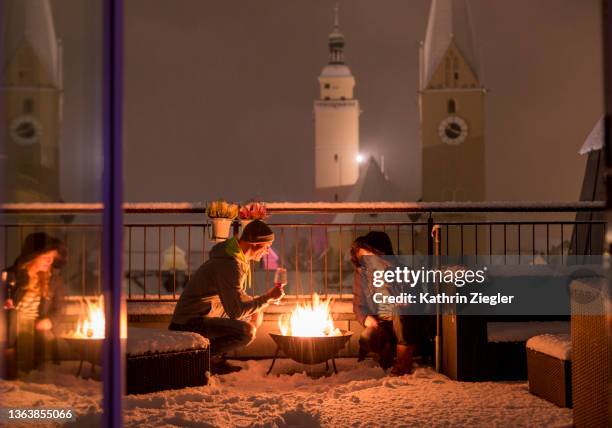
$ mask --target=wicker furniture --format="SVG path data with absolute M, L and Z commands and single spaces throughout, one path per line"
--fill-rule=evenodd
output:
M 138 394 L 154 392 L 163 390 L 205 385 L 208 384 L 210 373 L 210 359 L 209 349 L 199 349 L 139 355 L 127 355 L 127 379 L 126 386 L 127 394 Z
M 526 344 L 528 377 L 530 393 L 545 399 L 561 407 L 572 407 L 571 366 L 571 348 L 569 335 L 542 335 L 531 338 Z
M 573 363 L 572 365 L 573 403 L 574 427 L 609 427 L 610 419 L 609 386 L 612 382 L 612 352 L 608 343 L 606 323 L 611 323 L 612 319 L 610 314 L 612 310 L 607 281 L 603 278 L 583 278 L 572 282 L 570 286 L 571 294 Z
M 557 332 L 565 325 L 565 331 L 569 332 L 569 316 L 480 316 L 442 315 L 442 362 L 443 372 L 453 380 L 468 381 L 507 380 L 527 380 L 526 340 L 534 335 L 550 332 Z M 491 326 L 503 325 L 503 328 L 512 332 L 516 326 L 516 337 L 511 337 L 495 339 L 491 337 Z
M 163 390 L 206 385 L 210 375 L 210 352 L 208 340 L 196 333 L 186 332 L 177 332 L 159 329 L 143 328 L 130 328 L 128 332 L 127 362 L 126 369 L 127 380 L 126 385 L 127 394 L 138 394 L 154 392 Z

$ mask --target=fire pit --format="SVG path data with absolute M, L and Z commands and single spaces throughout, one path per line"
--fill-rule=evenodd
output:
M 332 361 L 334 372 L 338 374 L 335 362 L 335 357 L 339 351 L 343 349 L 352 335 L 352 331 L 341 331 L 342 335 L 336 336 L 308 337 L 294 336 L 285 336 L 281 334 L 269 333 L 277 346 L 274 358 L 267 374 L 271 372 L 279 353 L 281 350 L 291 359 L 298 362 L 311 365 L 325 362 L 327 371 L 329 368 L 328 360 Z
M 68 343 L 71 349 L 79 355 L 80 362 L 76 374 L 77 377 L 81 376 L 83 366 L 84 362 L 88 362 L 92 365 L 90 371 L 93 375 L 95 365 L 101 366 L 101 349 L 104 338 L 82 338 L 71 336 L 62 336 L 62 339 Z
M 335 328 L 329 308 L 331 301 L 323 301 L 314 293 L 311 303 L 305 303 L 297 306 L 291 313 L 279 318 L 279 324 L 280 334 L 269 333 L 277 347 L 272 363 L 267 373 L 270 373 L 281 350 L 292 360 L 305 364 L 313 364 L 326 363 L 326 370 L 330 370 L 328 360 L 332 361 L 334 372 L 338 373 L 335 363 L 335 357 L 339 351 L 343 349 L 352 335 L 351 331 L 345 331 Z
M 95 365 L 100 365 L 100 355 L 105 333 L 104 304 L 102 296 L 95 299 L 85 298 L 81 301 L 82 305 L 79 319 L 75 330 L 61 337 L 66 340 L 72 350 L 76 352 L 80 358 L 80 363 L 76 375 L 77 377 L 81 375 L 82 368 L 85 361 L 91 363 L 91 372 L 93 373 Z

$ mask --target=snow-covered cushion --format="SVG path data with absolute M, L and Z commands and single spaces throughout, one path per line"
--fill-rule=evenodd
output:
M 526 344 L 527 348 L 558 359 L 563 360 L 571 361 L 571 352 L 572 348 L 571 343 L 571 338 L 569 334 L 543 334 L 530 338 Z
M 181 351 L 196 349 L 205 349 L 209 347 L 209 340 L 197 333 L 173 331 L 163 329 L 132 327 L 128 328 L 127 355 L 137 355 L 168 352 Z

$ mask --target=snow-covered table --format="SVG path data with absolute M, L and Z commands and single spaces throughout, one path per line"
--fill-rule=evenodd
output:
M 572 407 L 571 370 L 571 338 L 569 334 L 542 334 L 531 338 L 526 342 L 527 354 L 527 362 L 529 385 L 529 391 L 533 394 L 541 397 L 561 407 Z
M 207 385 L 210 374 L 210 363 L 209 340 L 196 333 L 172 331 L 148 328 L 128 328 L 127 359 L 127 394 L 143 393 L 194 386 Z

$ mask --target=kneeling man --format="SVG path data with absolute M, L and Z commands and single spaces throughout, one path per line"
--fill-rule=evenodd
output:
M 250 273 L 249 264 L 250 260 L 259 261 L 267 253 L 274 239 L 274 232 L 261 220 L 254 220 L 245 227 L 239 240 L 234 237 L 215 245 L 210 252 L 210 257 L 191 277 L 177 303 L 169 330 L 197 332 L 210 340 L 212 372 L 221 374 L 241 369 L 228 364 L 224 357 L 225 353 L 247 345 L 254 340 L 258 328 L 263 320 L 263 309 L 272 302 L 280 300 L 284 295 L 282 287 L 273 287 L 261 296 L 251 297 L 246 292 Z

